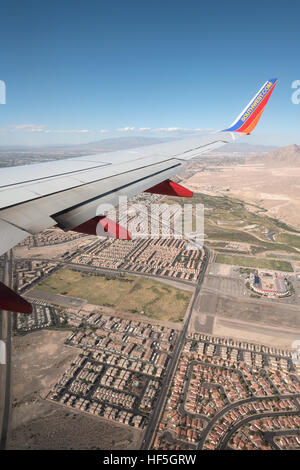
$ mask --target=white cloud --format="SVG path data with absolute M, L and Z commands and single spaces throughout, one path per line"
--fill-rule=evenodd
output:
M 195 133 L 211 130 L 211 129 L 190 128 L 176 127 L 164 127 L 160 128 L 142 127 L 136 128 L 138 127 L 130 126 L 126 126 L 121 128 L 118 128 L 114 131 L 121 132 L 134 132 L 132 131 L 141 132 L 152 132 L 157 133 L 155 132 L 168 133 L 180 133 L 184 134 Z
M 149 127 L 143 127 L 127 126 L 113 130 L 101 129 L 97 130 L 85 129 L 51 129 L 41 124 L 23 123 L 25 124 L 16 124 L 8 125 L 0 129 L 0 134 L 6 134 L 14 132 L 26 133 L 55 134 L 67 135 L 72 134 L 98 134 L 104 135 L 117 132 L 127 133 L 128 132 L 137 132 L 135 133 L 144 132 L 157 133 L 179 135 L 193 135 L 201 133 L 214 131 L 213 129 L 207 128 L 198 128 L 170 127 L 153 128 Z
M 214 129 L 212 128 L 197 128 L 193 129 L 194 131 L 199 132 L 203 132 L 214 131 Z
M 11 131 L 16 131 L 35 132 L 41 132 L 45 130 L 45 126 L 44 125 L 26 124 L 20 124 L 16 125 L 12 125 L 8 126 L 8 129 Z
M 117 131 L 122 132 L 134 131 L 137 130 L 136 127 L 134 127 L 126 126 L 128 127 L 118 128 Z
M 86 129 L 77 129 L 65 130 L 60 129 L 56 130 L 47 130 L 47 133 L 67 134 L 76 134 L 89 133 L 90 131 Z
M 211 131 L 214 129 L 202 128 L 193 128 L 173 127 L 167 127 L 165 128 L 157 128 L 152 130 L 153 132 L 168 133 L 175 133 L 184 135 L 187 134 L 196 134 Z
M 47 131 L 43 128 L 34 128 L 30 129 L 30 132 L 45 132 Z
M 19 124 L 17 125 L 10 125 L 5 128 L 0 129 L 2 133 L 9 132 L 28 132 L 45 133 L 50 134 L 48 133 L 65 134 L 79 134 L 91 132 L 87 129 L 51 129 L 45 128 L 47 127 L 43 125 L 27 124 Z
M 175 132 L 182 131 L 186 130 L 186 129 L 179 127 L 169 127 L 167 128 L 159 128 L 152 130 L 155 132 Z

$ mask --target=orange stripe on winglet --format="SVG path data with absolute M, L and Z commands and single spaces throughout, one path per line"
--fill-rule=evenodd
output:
M 273 91 L 276 84 L 276 81 L 273 86 L 270 89 L 268 93 L 245 123 L 243 125 L 237 132 L 247 134 L 251 133 L 256 126 L 267 103 Z

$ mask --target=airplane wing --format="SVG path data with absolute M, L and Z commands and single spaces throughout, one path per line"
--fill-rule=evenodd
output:
M 98 206 L 106 203 L 116 205 L 120 196 L 130 197 L 145 191 L 162 194 L 184 195 L 184 188 L 171 182 L 170 178 L 184 170 L 185 163 L 190 159 L 234 141 L 239 135 L 251 133 L 256 125 L 277 82 L 277 79 L 270 79 L 264 84 L 231 126 L 223 131 L 213 132 L 208 135 L 110 153 L 80 157 L 44 163 L 0 169 L 0 228 L 1 238 L 0 255 L 4 253 L 30 235 L 36 234 L 50 227 L 57 225 L 64 230 L 73 230 L 96 234 L 95 227 L 102 215 L 97 212 Z M 5 308 L 5 295 L 4 304 L 0 298 L 0 307 Z M 105 219 L 102 223 L 107 230 Z

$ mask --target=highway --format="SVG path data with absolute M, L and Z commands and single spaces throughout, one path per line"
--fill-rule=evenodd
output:
M 9 425 L 10 411 L 10 397 L 11 375 L 11 330 L 12 314 L 13 313 L 1 310 L 0 313 L 0 339 L 6 343 L 6 365 L 0 365 L 0 439 L 0 449 L 2 450 L 6 448 L 7 437 Z M 5 255 L 6 259 L 3 276 L 3 282 L 11 288 L 13 279 L 12 274 L 12 267 L 13 259 L 12 250 L 9 253 Z
M 171 383 L 185 340 L 189 324 L 196 300 L 199 294 L 209 260 L 209 251 L 205 246 L 205 260 L 199 277 L 197 286 L 195 290 L 194 296 L 187 318 L 179 335 L 165 375 L 164 377 L 159 395 L 153 411 L 150 417 L 149 423 L 146 429 L 143 441 L 142 442 L 141 449 L 146 450 L 150 448 L 155 434 L 156 429 L 160 419 Z

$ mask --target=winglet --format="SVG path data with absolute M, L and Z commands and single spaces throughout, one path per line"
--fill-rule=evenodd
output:
M 274 77 L 273 79 L 267 80 L 258 92 L 241 113 L 226 131 L 242 133 L 243 134 L 249 134 L 253 131 L 256 126 L 273 91 L 278 80 Z

